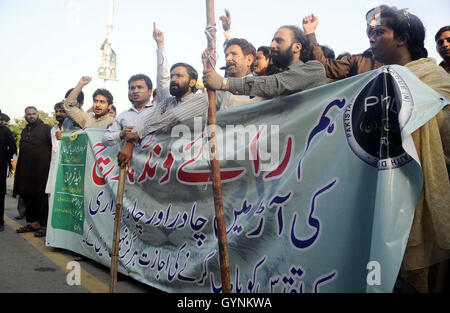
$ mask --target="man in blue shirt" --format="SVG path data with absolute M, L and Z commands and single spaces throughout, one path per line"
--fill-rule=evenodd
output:
M 102 139 L 102 143 L 106 145 L 115 145 L 125 138 L 126 134 L 130 132 L 136 124 L 137 119 L 145 112 L 149 112 L 153 109 L 154 105 L 149 101 L 152 94 L 152 81 L 147 75 L 141 74 L 131 76 L 128 82 L 128 98 L 133 104 L 131 108 L 119 114 L 112 125 L 106 131 Z

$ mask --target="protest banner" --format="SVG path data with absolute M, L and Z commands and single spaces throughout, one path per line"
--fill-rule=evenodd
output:
M 232 293 L 391 292 L 399 271 L 423 180 L 422 173 L 410 134 L 439 112 L 449 101 L 421 82 L 406 68 L 399 66 L 386 66 L 379 69 L 304 92 L 217 112 L 216 135 L 221 174 L 229 256 Z M 135 149 L 132 164 L 127 170 L 119 248 L 119 271 L 139 281 L 168 292 L 221 292 L 217 242 L 217 228 L 213 210 L 212 185 L 204 119 L 197 118 L 182 125 L 175 125 L 169 132 L 148 136 Z M 115 202 L 119 169 L 117 162 L 118 145 L 107 147 L 100 143 L 104 130 L 90 129 L 66 136 L 62 140 L 55 191 L 52 195 L 46 242 L 49 246 L 72 250 L 107 266 L 111 264 L 111 248 Z M 81 165 L 75 174 L 67 169 L 70 155 L 86 151 L 83 176 Z M 67 202 L 66 191 L 73 195 L 72 199 L 83 199 L 85 207 L 81 215 L 78 201 Z

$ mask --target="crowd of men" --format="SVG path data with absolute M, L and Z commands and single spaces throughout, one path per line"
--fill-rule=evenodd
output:
M 225 15 L 220 17 L 226 38 L 224 49 L 226 63 L 224 76 L 217 73 L 212 65 L 215 61 L 208 51 L 203 52 L 203 86 L 199 85 L 198 72 L 189 64 L 182 62 L 176 63 L 169 67 L 165 51 L 163 32 L 153 25 L 153 35 L 157 48 L 156 89 L 149 77 L 143 74 L 133 75 L 128 81 L 128 98 L 131 104 L 129 109 L 117 115 L 113 102 L 113 96 L 107 89 L 98 89 L 92 94 L 93 106 L 87 111 L 83 111 L 84 96 L 82 89 L 92 80 L 84 75 L 73 89 L 68 90 L 63 101 L 54 106 L 57 125 L 52 127 L 40 121 L 37 108 L 30 106 L 25 109 L 25 118 L 28 123 L 22 133 L 13 194 L 22 197 L 26 208 L 27 224 L 16 232 L 35 232 L 35 236 L 45 236 L 45 227 L 48 214 L 48 197 L 52 189 L 51 183 L 62 132 L 75 129 L 104 128 L 103 145 L 121 145 L 118 157 L 119 166 L 124 167 L 131 163 L 134 148 L 145 136 L 167 130 L 177 123 L 199 116 L 207 116 L 208 100 L 203 87 L 217 91 L 217 110 L 224 110 L 302 91 L 379 68 L 384 65 L 395 64 L 406 66 L 423 81 L 450 100 L 450 26 L 442 27 L 435 35 L 436 48 L 443 60 L 439 65 L 429 57 L 424 45 L 425 29 L 419 18 L 407 10 L 382 5 L 366 12 L 367 32 L 370 48 L 359 54 L 346 53 L 335 58 L 332 49 L 319 44 L 315 33 L 320 19 L 313 14 L 302 19 L 303 29 L 294 25 L 283 25 L 275 31 L 270 46 L 263 46 L 256 49 L 247 39 L 231 37 L 231 14 L 225 9 Z M 422 164 L 434 163 L 431 169 L 424 167 L 424 186 L 416 211 L 410 239 L 400 277 L 420 292 L 439 291 L 442 287 L 436 287 L 435 272 L 440 278 L 448 269 L 449 244 L 448 237 L 449 229 L 440 230 L 422 215 L 434 217 L 444 216 L 448 219 L 450 186 L 449 179 L 449 111 L 447 106 L 430 121 L 415 132 L 413 138 Z M 1 159 L 0 204 L 0 230 L 3 230 L 3 218 L 6 169 L 8 162 L 16 151 L 16 146 L 9 130 L 0 123 Z M 440 259 L 427 259 L 419 266 L 410 268 L 408 261 L 413 254 L 408 249 L 415 249 L 426 241 L 444 253 Z M 447 235 L 447 241 L 434 238 L 419 241 L 417 237 L 424 236 L 423 228 L 431 228 L 434 233 L 443 232 Z

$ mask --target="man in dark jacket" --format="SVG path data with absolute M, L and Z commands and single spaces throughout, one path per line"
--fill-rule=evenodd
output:
M 4 125 L 0 124 L 0 231 L 4 231 L 4 206 L 5 202 L 6 186 L 7 168 L 11 161 L 12 157 L 17 151 L 16 144 L 12 132 Z
M 21 133 L 20 148 L 15 177 L 13 196 L 20 195 L 24 200 L 26 211 L 27 226 L 15 230 L 20 233 L 40 230 L 41 226 L 45 226 L 47 221 L 48 209 L 48 200 L 45 190 L 50 164 L 52 143 L 51 140 L 51 126 L 43 123 L 39 118 L 38 110 L 34 107 L 30 106 L 25 109 L 25 118 L 28 123 Z

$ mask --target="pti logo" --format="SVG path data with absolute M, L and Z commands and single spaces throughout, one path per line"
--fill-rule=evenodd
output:
M 380 170 L 391 169 L 401 167 L 413 159 L 405 152 L 402 146 L 401 129 L 409 119 L 412 113 L 413 104 L 408 87 L 397 73 L 389 68 L 378 72 L 377 76 L 367 83 L 353 100 L 351 100 L 345 110 L 343 120 L 347 141 L 352 151 L 364 162 Z

